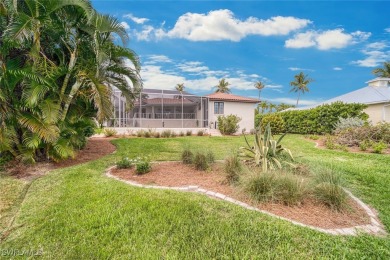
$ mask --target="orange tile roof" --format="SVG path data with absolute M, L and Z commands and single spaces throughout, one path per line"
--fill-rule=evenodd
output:
M 236 95 L 224 93 L 213 93 L 206 96 L 211 100 L 217 100 L 235 102 L 254 103 L 259 103 L 261 102 L 257 99 L 244 97 Z

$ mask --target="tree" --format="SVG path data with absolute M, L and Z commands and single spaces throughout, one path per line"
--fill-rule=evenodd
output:
M 180 83 L 176 85 L 175 89 L 181 93 L 182 95 L 182 91 L 183 92 L 185 88 L 184 83 Z
M 297 102 L 296 103 L 296 107 L 298 107 L 299 99 L 300 99 L 300 95 L 305 93 L 309 91 L 309 88 L 306 86 L 310 83 L 314 81 L 312 80 L 314 79 L 308 78 L 308 75 L 306 75 L 302 72 L 300 72 L 300 73 L 294 76 L 295 80 L 290 82 L 290 86 L 292 86 L 292 90 L 291 88 L 290 92 L 298 92 Z
M 278 112 L 285 110 L 289 108 L 293 108 L 296 106 L 292 105 L 283 103 L 281 103 L 277 105 L 276 110 Z
M 254 84 L 254 85 L 256 89 L 258 89 L 259 92 L 258 97 L 259 102 L 260 100 L 261 90 L 266 86 L 261 82 L 259 81 Z M 258 109 L 260 108 L 259 106 Z
M 220 80 L 218 85 L 214 87 L 216 88 L 215 93 L 231 93 L 231 91 L 229 87 L 227 87 L 231 84 L 228 82 L 227 82 L 224 78 Z
M 92 133 L 91 128 L 95 127 L 94 118 L 100 122 L 112 116 L 111 91 L 114 86 L 122 91 L 122 95 L 131 103 L 142 86 L 139 74 L 140 64 L 137 55 L 131 50 L 114 44 L 114 37 L 118 36 L 126 43 L 127 37 L 125 29 L 115 18 L 99 14 L 92 8 L 88 0 L 64 0 L 60 1 L 44 0 L 30 0 L 28 1 L 0 1 L 0 153 L 8 153 L 24 161 L 33 162 L 38 159 L 45 158 L 56 160 L 72 156 L 74 149 L 82 147 L 86 141 L 85 137 Z
M 372 71 L 373 74 L 378 77 L 390 78 L 390 62 L 384 62 L 383 64 L 383 68 L 377 68 Z

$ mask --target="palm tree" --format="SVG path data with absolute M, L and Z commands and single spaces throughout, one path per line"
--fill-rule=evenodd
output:
M 175 89 L 181 93 L 182 95 L 182 91 L 183 92 L 185 88 L 184 83 L 180 83 L 176 85 Z
M 372 71 L 372 73 L 378 77 L 390 78 L 390 62 L 384 62 L 383 64 L 383 68 L 377 68 Z
M 256 89 L 258 89 L 259 92 L 258 97 L 259 102 L 260 100 L 261 90 L 266 86 L 260 81 L 259 81 L 254 84 L 254 85 Z M 258 107 L 258 111 L 260 109 L 259 105 Z
M 308 75 L 306 75 L 302 72 L 300 72 L 300 73 L 294 76 L 295 80 L 291 82 L 290 81 L 290 86 L 292 86 L 292 90 L 291 88 L 290 92 L 298 92 L 298 96 L 296 104 L 296 107 L 298 107 L 299 99 L 300 99 L 300 95 L 305 93 L 309 91 L 309 88 L 306 86 L 310 83 L 314 81 L 312 80 L 314 79 L 308 78 Z
M 223 78 L 220 81 L 219 79 L 219 84 L 216 86 L 214 87 L 216 88 L 215 93 L 229 93 L 227 94 L 231 93 L 231 91 L 229 87 L 227 87 L 231 84 L 228 82 Z

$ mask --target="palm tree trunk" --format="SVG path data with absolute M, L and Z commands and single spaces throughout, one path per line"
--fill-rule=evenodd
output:
M 298 105 L 300 97 L 300 92 L 298 92 L 298 96 L 296 104 L 296 107 L 298 107 Z
M 63 122 L 65 119 L 71 103 L 75 95 L 78 91 L 82 83 L 76 82 L 72 87 L 68 97 L 67 96 L 67 100 L 65 102 L 64 108 L 61 114 L 61 121 Z

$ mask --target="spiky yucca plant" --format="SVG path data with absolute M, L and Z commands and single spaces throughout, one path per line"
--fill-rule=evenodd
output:
M 246 159 L 257 167 L 262 167 L 262 171 L 266 172 L 269 170 L 282 169 L 282 163 L 292 166 L 294 165 L 283 158 L 286 154 L 291 161 L 294 161 L 291 151 L 280 144 L 282 140 L 286 134 L 283 134 L 278 140 L 274 140 L 272 136 L 270 124 L 267 124 L 263 134 L 260 127 L 256 132 L 254 144 L 252 147 L 249 143 L 245 135 L 244 136 L 247 146 L 248 147 L 240 147 L 240 155 Z

